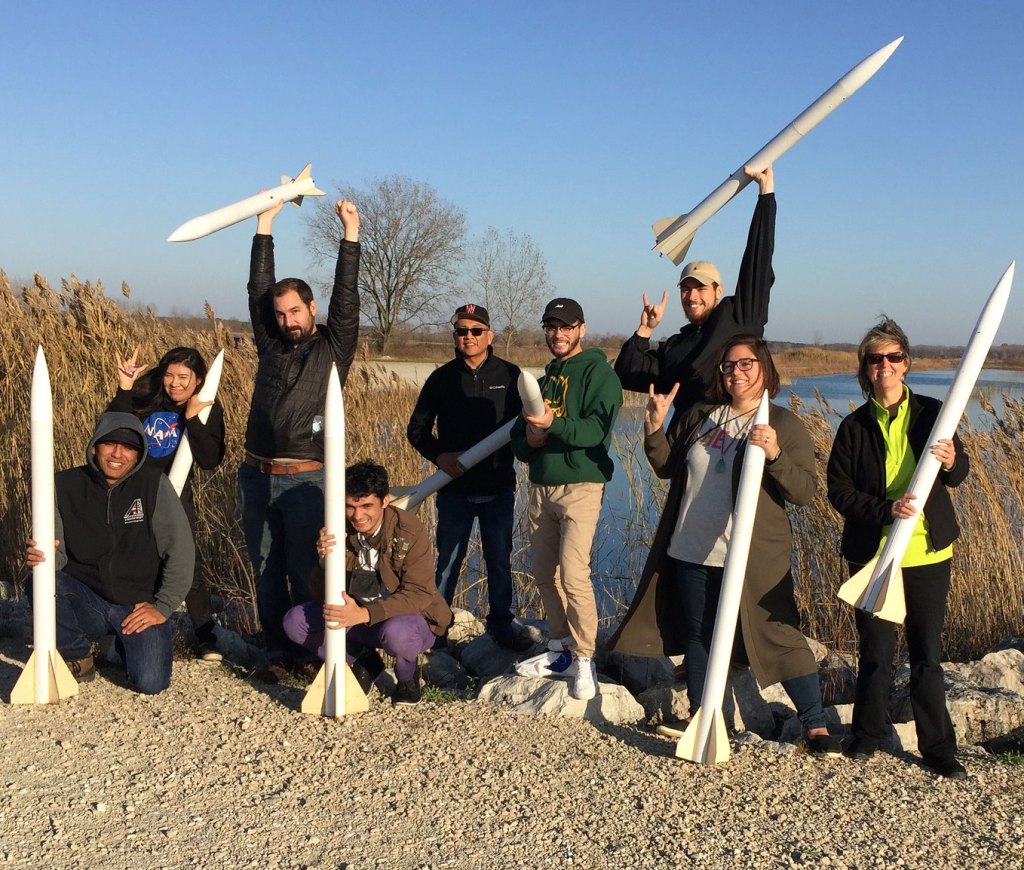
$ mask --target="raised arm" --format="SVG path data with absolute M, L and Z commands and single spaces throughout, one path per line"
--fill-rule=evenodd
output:
M 336 212 L 343 227 L 343 238 L 340 242 L 334 282 L 328 310 L 327 334 L 342 385 L 345 381 L 356 351 L 359 331 L 359 312 L 358 275 L 360 248 L 358 240 L 359 236 L 360 219 L 355 204 L 346 200 L 339 200 L 336 204 Z
M 285 203 L 280 202 L 257 216 L 257 232 L 252 241 L 248 287 L 249 301 L 249 310 L 257 352 L 261 352 L 277 334 L 278 330 L 272 303 L 268 291 L 276 284 L 272 227 L 273 221 Z
M 773 171 L 770 165 L 762 170 L 756 171 L 748 166 L 744 167 L 744 173 L 758 182 L 760 191 L 749 230 L 747 242 L 739 270 L 734 300 L 736 321 L 748 331 L 760 336 L 768 320 L 770 293 L 775 278 L 772 266 L 775 236 L 776 206 Z

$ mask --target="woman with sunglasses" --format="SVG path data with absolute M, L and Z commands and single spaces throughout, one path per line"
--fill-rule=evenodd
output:
M 923 506 L 906 491 L 920 457 L 928 448 L 928 439 L 942 402 L 912 393 L 903 381 L 911 367 L 910 346 L 904 331 L 887 317 L 869 330 L 858 347 L 858 380 L 867 401 L 840 422 L 826 472 L 829 500 L 844 519 L 841 548 L 852 575 L 881 551 L 893 520 L 919 517 L 902 565 L 907 614 L 905 623 L 910 662 L 910 694 L 920 750 L 925 764 L 941 776 L 962 780 L 968 774 L 956 758 L 956 738 L 945 703 L 943 672 L 941 666 L 941 638 L 950 583 L 952 544 L 960 533 L 947 487 L 958 486 L 968 475 L 969 461 L 958 438 L 940 440 L 929 448 L 943 466 Z M 886 722 L 896 646 L 896 625 L 858 610 L 855 614 L 859 635 L 859 663 L 853 717 L 853 739 L 846 748 L 846 755 L 864 761 L 874 754 L 887 731 Z
M 797 709 L 809 751 L 838 756 L 841 747 L 827 732 L 815 659 L 800 629 L 791 569 L 792 541 L 785 503 L 808 504 L 816 487 L 813 445 L 798 418 L 786 409 L 771 404 L 768 425 L 752 425 L 763 392 L 775 397 L 781 382 L 765 341 L 743 334 L 727 341 L 720 354 L 717 376 L 708 393 L 708 402 L 695 405 L 683 416 L 679 437 L 670 445 L 662 424 L 677 392 L 675 387 L 667 396 L 656 395 L 652 385 L 644 418 L 646 454 L 656 475 L 672 482 L 633 604 L 611 644 L 614 649 L 634 655 L 665 656 L 685 653 L 690 716 L 700 708 L 742 461 L 748 442 L 764 448 L 766 459 L 741 601 L 733 663 L 750 666 L 760 687 L 781 682 Z

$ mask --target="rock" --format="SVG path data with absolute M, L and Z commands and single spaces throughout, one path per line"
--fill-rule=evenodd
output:
M 814 639 L 807 637 L 805 639 L 808 645 L 816 663 L 820 664 L 828 660 L 829 652 L 825 645 Z
M 468 611 L 461 609 L 453 609 L 454 621 L 448 632 L 447 636 L 450 643 L 455 644 L 470 641 L 484 634 L 485 626 Z
M 657 658 L 628 655 L 620 652 L 611 652 L 606 655 L 601 663 L 601 671 L 623 685 L 635 696 L 654 686 L 671 684 L 673 680 L 673 666 L 669 658 Z
M 484 633 L 470 641 L 459 646 L 459 658 L 467 673 L 482 680 L 487 680 L 502 674 L 509 670 L 521 656 L 514 651 L 501 648 L 489 634 Z
M 1003 688 L 972 685 L 955 673 L 949 672 L 946 679 L 946 690 L 947 706 L 959 741 L 965 743 L 980 743 L 1000 737 L 1024 725 L 1024 697 L 1016 693 Z
M 776 729 L 776 721 L 772 709 L 764 699 L 749 668 L 730 668 L 728 690 L 732 692 L 736 708 L 735 727 L 740 730 L 753 732 L 764 738 L 772 738 Z
M 688 718 L 689 714 L 689 703 L 685 683 L 677 683 L 655 686 L 637 695 L 636 700 L 641 704 L 647 721 L 653 724 L 660 724 L 664 722 L 674 722 Z
M 1024 652 L 1014 648 L 1008 648 L 1000 651 L 992 652 L 984 656 L 980 661 L 962 664 L 943 663 L 943 669 L 948 674 L 956 674 L 981 687 L 1006 689 L 1019 695 L 1024 699 Z
M 620 724 L 636 722 L 644 718 L 644 710 L 622 685 L 599 680 L 599 691 L 596 697 L 588 701 L 574 699 L 569 692 L 569 682 L 563 679 L 523 677 L 513 675 L 495 678 L 480 689 L 479 700 L 511 705 L 514 712 L 526 715 L 545 714 L 562 717 L 581 718 L 590 721 L 609 724 Z
M 425 655 L 421 670 L 424 680 L 429 684 L 438 688 L 464 690 L 469 684 L 469 678 L 464 668 L 454 657 L 443 651 L 434 651 Z

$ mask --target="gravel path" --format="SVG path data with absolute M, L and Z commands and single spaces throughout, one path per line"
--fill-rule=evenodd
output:
M 1024 867 L 1024 769 L 976 755 L 964 758 L 972 777 L 966 782 L 942 781 L 907 759 L 879 756 L 867 764 L 811 757 L 784 744 L 741 746 L 728 764 L 701 768 L 673 759 L 674 745 L 638 727 L 596 727 L 584 721 L 520 716 L 487 704 L 456 701 L 396 709 L 375 693 L 369 713 L 336 722 L 298 714 L 299 689 L 250 684 L 227 668 L 176 660 L 171 688 L 156 698 L 137 696 L 113 682 L 118 672 L 107 668 L 74 699 L 47 708 L 6 704 L 25 657 L 23 644 L 0 640 L 0 727 L 5 741 L 0 767 L 0 865 L 32 867 L 485 868 L 536 867 L 703 867 Z

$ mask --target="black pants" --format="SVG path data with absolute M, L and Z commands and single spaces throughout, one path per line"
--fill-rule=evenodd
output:
M 950 584 L 951 562 L 947 560 L 934 564 L 902 569 L 907 614 L 905 624 L 911 672 L 909 687 L 920 753 L 927 760 L 951 759 L 956 753 L 956 738 L 945 702 L 943 671 L 941 667 L 941 639 Z M 893 680 L 893 664 L 897 638 L 896 625 L 857 609 L 856 622 L 860 637 L 859 662 L 853 717 L 852 734 L 872 748 L 877 747 L 885 735 L 889 698 Z M 863 566 L 850 563 L 851 576 Z

